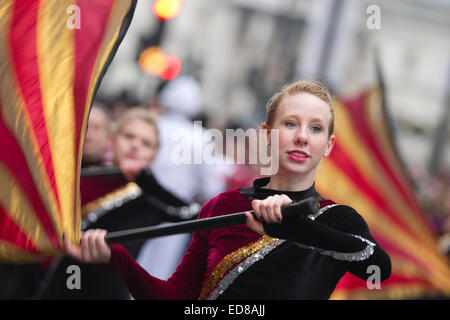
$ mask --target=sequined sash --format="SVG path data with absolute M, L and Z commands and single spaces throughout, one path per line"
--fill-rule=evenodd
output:
M 258 261 L 262 259 L 271 251 L 285 241 L 265 235 L 254 242 L 235 251 L 229 254 L 222 259 L 210 275 L 199 297 L 199 300 L 211 300 L 215 299 L 229 287 L 238 276 Z

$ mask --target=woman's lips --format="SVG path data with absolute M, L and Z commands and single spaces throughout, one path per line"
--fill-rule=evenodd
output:
M 137 159 L 137 155 L 134 153 L 129 153 L 125 155 L 125 158 L 133 160 Z
M 306 161 L 309 156 L 306 152 L 297 150 L 293 150 L 288 152 L 288 156 L 295 161 L 299 162 L 303 162 Z

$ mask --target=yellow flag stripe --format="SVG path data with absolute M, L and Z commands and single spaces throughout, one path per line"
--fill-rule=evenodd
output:
M 1 262 L 10 263 L 26 263 L 42 261 L 43 257 L 41 255 L 22 250 L 22 249 L 10 243 L 0 239 L 0 257 L 8 257 L 8 260 L 4 260 L 0 259 L 0 264 Z
M 403 257 L 399 256 L 400 255 L 390 253 L 392 264 L 392 274 L 397 275 L 401 275 L 401 276 L 413 279 L 415 278 L 420 279 L 427 281 L 429 280 L 429 274 L 422 269 L 418 268 L 417 265 Z M 443 292 L 449 292 L 450 288 L 448 285 L 448 282 L 444 282 L 434 281 L 433 285 L 437 288 Z
M 67 27 L 66 22 L 69 16 L 65 9 L 76 2 L 69 0 L 61 0 L 59 1 L 42 1 L 39 6 L 37 43 L 39 72 L 45 121 L 48 133 L 49 145 L 51 151 L 55 173 L 55 181 L 60 199 L 61 207 L 61 226 L 68 237 L 72 238 L 73 228 L 74 195 L 75 167 L 75 142 L 74 95 L 73 90 L 74 68 L 74 37 L 73 30 Z

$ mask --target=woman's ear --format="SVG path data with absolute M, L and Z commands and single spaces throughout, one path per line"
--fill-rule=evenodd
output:
M 323 155 L 328 156 L 330 154 L 334 146 L 336 139 L 335 135 L 333 133 L 328 139 L 327 145 L 326 147 L 325 154 Z
M 262 129 L 267 131 L 267 142 L 268 142 L 272 141 L 270 140 L 271 136 L 271 130 L 269 126 L 264 122 L 261 127 Z

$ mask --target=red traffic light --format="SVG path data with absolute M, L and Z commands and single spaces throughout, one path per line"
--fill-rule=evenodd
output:
M 158 76 L 162 79 L 167 81 L 176 78 L 179 74 L 181 70 L 182 66 L 182 62 L 177 56 L 165 54 L 161 48 L 157 46 L 149 47 L 142 51 L 139 57 L 139 64 L 142 69 L 148 74 L 154 76 Z
M 181 70 L 182 64 L 179 58 L 175 56 L 171 55 L 167 56 L 166 57 L 167 65 L 165 69 L 159 74 L 160 78 L 167 81 L 176 78 L 179 74 Z

